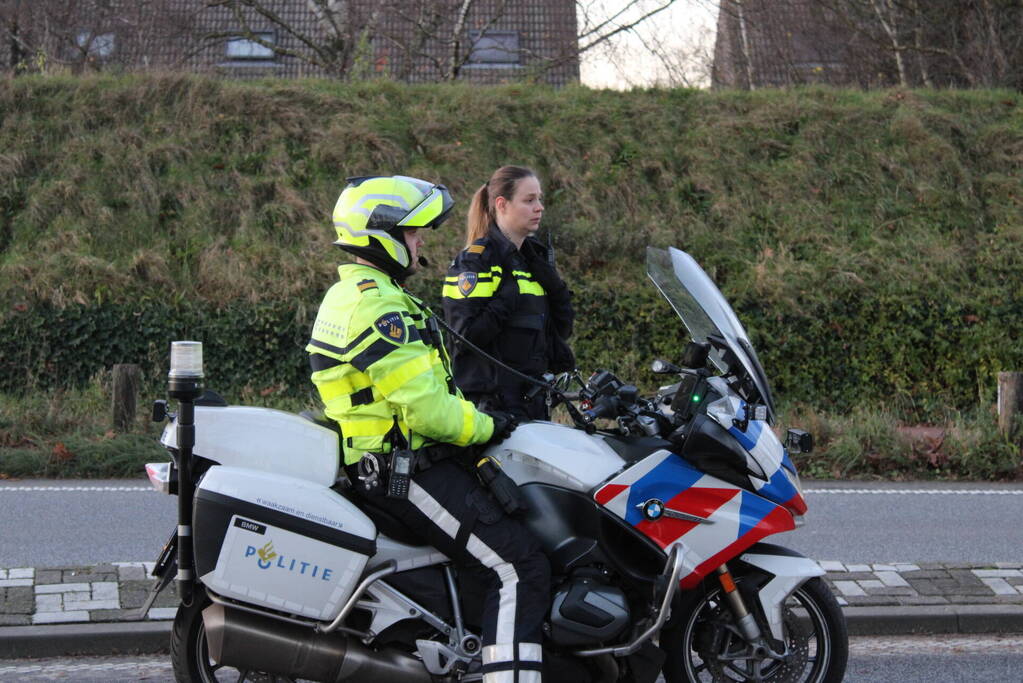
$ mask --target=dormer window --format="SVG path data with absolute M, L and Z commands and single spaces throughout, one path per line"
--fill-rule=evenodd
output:
M 225 50 L 226 57 L 230 60 L 248 61 L 255 60 L 267 61 L 275 59 L 275 53 L 273 49 L 261 43 L 276 44 L 276 34 L 270 31 L 252 33 L 259 41 L 249 38 L 237 38 L 226 41 Z
M 491 68 L 512 67 L 519 67 L 521 60 L 521 54 L 519 46 L 519 33 L 512 31 L 487 31 L 482 33 L 478 31 L 469 31 L 469 40 L 472 47 L 466 65 L 470 66 Z

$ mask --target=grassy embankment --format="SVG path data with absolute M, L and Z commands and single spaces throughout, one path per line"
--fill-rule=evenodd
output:
M 454 217 L 427 245 L 435 265 L 413 287 L 435 302 L 446 261 L 459 249 L 467 199 L 493 168 L 507 161 L 532 165 L 542 176 L 561 266 L 574 287 L 580 317 L 574 342 L 582 371 L 606 366 L 649 390 L 658 382 L 645 368 L 653 356 L 675 357 L 685 337 L 641 273 L 644 246 L 680 246 L 696 256 L 732 302 L 756 343 L 782 406 L 782 426 L 804 426 L 818 435 L 819 453 L 801 460 L 804 474 L 843 476 L 938 476 L 992 479 L 1021 477 L 1019 443 L 997 436 L 993 411 L 996 372 L 1023 369 L 1023 305 L 1019 296 L 1023 187 L 1023 98 L 1008 92 L 857 92 L 820 89 L 743 93 L 656 90 L 626 93 L 519 86 L 484 88 L 319 82 L 239 84 L 171 76 L 142 78 L 29 78 L 0 81 L 0 432 L 0 471 L 11 476 L 128 474 L 157 451 L 143 417 L 128 435 L 109 431 L 109 367 L 116 362 L 139 362 L 146 373 L 143 400 L 160 395 L 170 338 L 200 338 L 206 343 L 208 383 L 232 400 L 296 409 L 312 403 L 301 346 L 319 298 L 341 257 L 330 246 L 329 212 L 345 175 L 399 172 L 443 180 L 460 201 Z M 900 425 L 933 424 L 935 438 L 910 440 Z

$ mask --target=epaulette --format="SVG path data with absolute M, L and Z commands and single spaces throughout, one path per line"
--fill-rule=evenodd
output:
M 378 286 L 375 280 L 371 279 L 366 279 L 357 283 L 357 288 L 360 292 L 364 293 L 370 290 L 378 289 Z
M 478 254 L 482 254 L 485 250 L 486 246 L 482 244 L 474 244 L 467 247 L 466 251 L 470 253 Z

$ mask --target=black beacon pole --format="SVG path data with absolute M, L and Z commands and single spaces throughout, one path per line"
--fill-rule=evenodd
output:
M 203 393 L 202 343 L 193 341 L 176 341 L 171 343 L 171 360 L 168 378 L 168 395 L 180 402 L 177 416 L 178 476 L 178 532 L 177 555 L 178 567 L 177 580 L 179 599 L 186 605 L 191 604 L 193 588 L 192 506 L 194 490 L 191 474 L 192 450 L 195 444 L 194 401 Z

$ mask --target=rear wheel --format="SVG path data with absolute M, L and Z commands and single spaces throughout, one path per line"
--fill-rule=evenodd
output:
M 211 603 L 204 590 L 196 589 L 191 605 L 179 604 L 172 631 L 170 647 L 171 657 L 175 680 L 179 683 L 223 683 L 228 681 L 240 683 L 244 681 L 272 683 L 290 683 L 293 679 L 273 674 L 243 670 L 217 665 L 210 661 L 205 629 L 201 611 Z
M 786 654 L 780 659 L 758 652 L 742 637 L 718 585 L 684 600 L 674 627 L 662 633 L 661 644 L 667 655 L 664 668 L 667 683 L 735 683 L 749 681 L 761 681 L 767 683 L 840 683 L 844 675 L 848 653 L 848 637 L 844 618 L 837 602 L 821 578 L 813 578 L 794 591 L 783 607 Z M 758 617 L 762 629 L 766 628 L 764 619 Z M 758 605 L 746 604 L 752 610 L 759 609 Z

